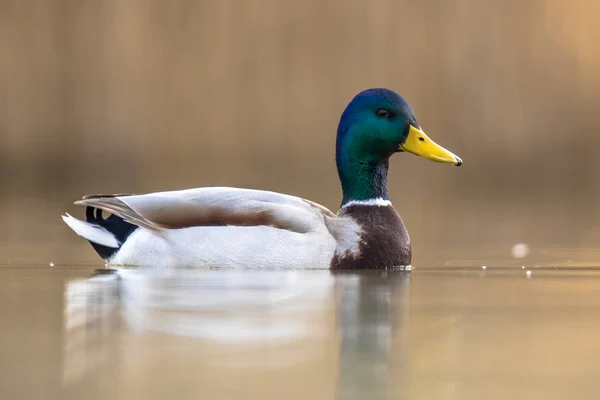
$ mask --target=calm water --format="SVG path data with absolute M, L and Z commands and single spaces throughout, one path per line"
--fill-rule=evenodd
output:
M 128 269 L 93 276 L 94 267 L 26 267 L 0 267 L 1 371 L 0 399 L 141 399 L 188 398 L 325 399 L 346 398 L 369 399 L 596 399 L 600 386 L 597 376 L 600 366 L 600 270 L 576 270 L 506 269 L 502 270 L 419 268 L 411 272 L 369 272 L 333 274 L 328 271 L 279 271 L 189 270 L 167 271 Z

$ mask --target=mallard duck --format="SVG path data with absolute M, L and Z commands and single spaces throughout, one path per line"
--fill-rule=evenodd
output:
M 392 90 L 378 88 L 365 90 L 354 97 L 342 113 L 337 132 L 336 149 L 336 162 L 343 195 L 340 209 L 336 214 L 320 204 L 298 197 L 269 191 L 224 187 L 210 187 L 136 195 L 89 195 L 74 203 L 86 207 L 86 222 L 65 214 L 62 220 L 77 233 L 89 241 L 99 255 L 110 265 L 149 266 L 197 266 L 255 268 L 323 268 L 340 269 L 409 267 L 411 262 L 411 245 L 406 227 L 390 201 L 387 188 L 389 157 L 396 152 L 409 152 L 436 162 L 462 165 L 462 160 L 430 139 L 420 127 L 410 106 L 403 97 Z M 103 219 L 102 211 L 111 215 Z

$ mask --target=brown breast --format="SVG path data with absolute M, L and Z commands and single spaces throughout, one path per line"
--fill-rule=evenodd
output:
M 332 260 L 331 269 L 362 269 L 385 268 L 411 265 L 411 249 L 409 235 L 401 218 L 392 206 L 381 206 L 351 205 L 341 210 L 340 216 L 350 217 L 354 219 L 362 229 L 359 251 L 356 255 L 336 255 Z

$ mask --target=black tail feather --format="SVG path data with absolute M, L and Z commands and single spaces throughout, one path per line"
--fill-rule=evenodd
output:
M 112 213 L 108 218 L 104 219 L 102 214 L 104 210 L 89 206 L 86 209 L 86 222 L 98 225 L 104 228 L 113 234 L 119 242 L 122 245 L 127 239 L 138 227 L 125 221 L 120 217 Z M 107 262 L 120 248 L 113 248 L 104 246 L 90 241 L 90 243 L 99 255 Z

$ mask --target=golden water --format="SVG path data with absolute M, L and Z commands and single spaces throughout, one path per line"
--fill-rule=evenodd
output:
M 528 275 L 525 270 L 448 270 L 424 268 L 411 272 L 369 272 L 332 274 L 328 271 L 181 271 L 123 270 L 119 280 L 105 274 L 88 279 L 94 269 L 79 267 L 36 267 L 0 268 L 0 317 L 1 321 L 0 397 L 4 399 L 132 399 L 193 398 L 330 399 L 334 398 L 381 399 L 562 399 L 566 398 L 595 399 L 600 388 L 597 380 L 600 325 L 599 271 L 534 271 Z

